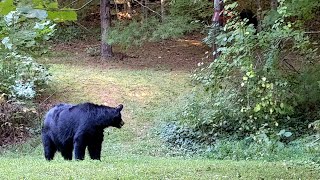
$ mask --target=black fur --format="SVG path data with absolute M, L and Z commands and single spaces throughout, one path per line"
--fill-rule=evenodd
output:
M 248 23 L 247 21 L 248 24 L 253 24 L 253 25 L 256 29 L 258 25 L 258 21 L 255 15 L 251 10 L 247 9 L 243 9 L 240 13 L 240 18 L 243 19 L 248 19 Z
M 52 160 L 56 151 L 60 151 L 65 160 L 71 160 L 73 149 L 74 153 L 75 159 L 80 160 L 84 159 L 86 146 L 88 148 L 89 154 L 92 159 L 100 160 L 101 154 L 101 146 L 103 139 L 103 135 L 104 129 L 110 126 L 120 128 L 124 125 L 124 123 L 121 117 L 121 111 L 124 105 L 119 105 L 118 107 L 114 108 L 106 106 L 89 103 L 84 103 L 79 105 L 63 104 L 57 105 L 48 111 L 45 117 L 44 125 L 42 131 L 42 140 L 44 148 L 45 158 L 48 160 Z

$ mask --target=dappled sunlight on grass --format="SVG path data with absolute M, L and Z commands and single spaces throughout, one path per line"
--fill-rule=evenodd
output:
M 56 97 L 62 101 L 76 102 L 91 101 L 98 103 L 106 103 L 109 101 L 113 103 L 124 101 L 131 101 L 139 103 L 142 106 L 152 102 L 159 102 L 173 97 L 171 96 L 183 93 L 187 88 L 187 82 L 188 76 L 184 73 L 179 74 L 171 73 L 165 73 L 157 71 L 139 71 L 115 69 L 102 71 L 103 70 L 98 70 L 88 67 L 61 65 L 52 65 L 50 69 L 54 77 L 53 88 L 59 91 L 57 93 L 61 92 L 62 97 Z

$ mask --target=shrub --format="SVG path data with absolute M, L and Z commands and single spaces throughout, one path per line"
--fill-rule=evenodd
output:
M 127 48 L 131 46 L 135 46 L 140 45 L 144 42 L 149 40 L 153 31 L 154 31 L 160 21 L 155 18 L 149 18 L 148 20 L 142 23 L 136 21 L 132 21 L 132 22 L 128 24 L 120 22 L 115 25 L 108 34 L 107 41 L 108 44 L 118 44 L 122 46 L 123 47 Z
M 55 32 L 55 36 L 54 34 L 53 40 L 57 42 L 69 42 L 77 40 L 86 40 L 94 35 L 98 36 L 96 38 L 98 39 L 99 32 L 95 32 L 98 30 L 96 29 L 91 29 L 90 32 L 93 31 L 95 31 L 91 33 L 87 32 L 76 24 L 64 23 L 59 23 L 57 29 Z
M 208 23 L 209 19 L 210 21 L 212 16 L 213 3 L 210 1 L 203 1 L 185 0 L 175 0 L 170 3 L 169 11 L 171 16 L 186 17 L 187 17 L 193 20 L 197 20 L 203 22 Z
M 9 53 L 1 57 L 0 64 L 0 92 L 10 95 L 11 98 L 26 99 L 31 99 L 35 97 L 37 89 L 39 91 L 47 84 L 50 79 L 50 75 L 45 67 L 35 62 L 34 62 L 33 58 L 26 56 L 22 56 L 15 53 Z
M 167 131 L 169 135 L 165 138 L 167 142 L 181 146 L 181 141 L 186 142 L 190 141 L 202 144 L 208 140 L 210 146 L 218 139 L 227 139 L 231 137 L 237 140 L 242 140 L 249 137 L 256 143 L 263 139 L 266 152 L 280 151 L 283 143 L 287 143 L 305 134 L 314 132 L 307 127 L 310 123 L 319 119 L 318 98 L 319 90 L 318 77 L 319 68 L 315 66 L 319 57 L 316 53 L 316 49 L 312 49 L 312 43 L 299 23 L 291 21 L 285 2 L 281 1 L 276 12 L 268 13 L 263 25 L 264 29 L 257 33 L 252 25 L 248 25 L 236 16 L 230 19 L 217 37 L 212 36 L 216 26 L 211 29 L 205 41 L 211 46 L 214 41 L 218 46 L 218 58 L 207 65 L 203 65 L 193 76 L 194 81 L 200 87 L 190 94 L 185 103 L 178 108 L 173 119 L 174 125 L 170 129 L 177 129 L 173 131 Z M 232 150 L 232 145 L 226 144 L 226 151 Z M 225 8 L 237 7 L 233 3 Z M 246 144 L 240 144 L 239 147 L 246 146 Z M 219 152 L 224 151 L 220 148 Z
M 30 134 L 30 127 L 34 126 L 35 121 L 38 116 L 36 110 L 33 108 L 28 108 L 20 104 L 6 102 L 3 97 L 0 100 L 0 145 L 1 147 L 7 145 L 11 143 L 15 143 L 24 141 Z
M 310 142 L 312 140 L 309 138 L 305 138 L 291 142 L 287 144 L 279 142 L 280 141 L 270 139 L 266 136 L 260 136 L 258 141 L 256 141 L 251 137 L 241 140 L 237 140 L 223 139 L 216 142 L 215 146 L 214 146 L 206 151 L 205 155 L 210 158 L 228 160 L 266 160 L 270 161 L 287 160 L 304 160 L 315 161 L 317 158 L 317 152 L 320 148 L 319 144 L 311 146 L 307 145 L 306 141 Z
M 281 2 L 277 11 L 278 17 L 272 25 L 264 27 L 264 30 L 255 35 L 255 30 L 252 25 L 248 26 L 237 18 L 234 18 L 229 21 L 220 35 L 215 39 L 219 47 L 219 57 L 207 67 L 204 67 L 199 73 L 194 75 L 194 79 L 204 86 L 213 97 L 227 89 L 235 89 L 237 102 L 233 107 L 234 111 L 241 112 L 240 118 L 234 117 L 225 120 L 234 127 L 240 127 L 232 133 L 238 134 L 239 132 L 246 136 L 260 132 L 266 133 L 269 135 L 273 135 L 277 133 L 282 129 L 289 129 L 295 132 L 296 128 L 289 125 L 296 120 L 289 117 L 294 116 L 298 95 L 293 91 L 296 86 L 297 81 L 293 76 L 297 74 L 295 69 L 290 66 L 285 58 L 290 55 L 298 57 L 299 61 L 295 61 L 295 65 L 299 67 L 309 67 L 310 63 L 316 60 L 315 50 L 311 48 L 311 43 L 308 38 L 302 30 L 292 22 L 284 21 L 288 16 L 285 5 Z M 228 99 L 231 94 L 225 93 L 221 100 Z M 307 128 L 308 122 L 304 122 L 303 129 Z M 211 39 L 209 36 L 205 41 L 212 43 Z M 198 124 L 203 123 L 204 119 L 200 119 Z
M 49 74 L 46 68 L 35 62 L 31 55 L 41 54 L 45 52 L 44 43 L 46 41 L 51 37 L 54 31 L 54 26 L 51 22 L 46 20 L 47 15 L 46 11 L 32 9 L 28 7 L 23 7 L 11 12 L 0 20 L 0 36 L 2 40 L 0 46 L 0 93 L 6 93 L 10 98 L 29 99 L 34 98 L 37 90 L 39 91 L 44 85 L 48 83 L 49 78 Z
M 46 20 L 47 12 L 43 10 L 38 10 L 27 7 L 23 7 L 11 12 L 5 16 L 1 18 L 0 23 L 1 28 L 0 31 L 0 36 L 2 40 L 1 48 L 0 52 L 6 52 L 10 51 L 25 55 L 26 54 L 37 55 L 42 54 L 47 52 L 47 51 L 44 45 L 44 42 L 50 39 L 53 34 L 55 25 L 48 20 Z
M 180 124 L 172 123 L 166 123 L 161 126 L 161 129 L 159 133 L 160 138 L 164 141 L 167 146 L 171 151 L 171 155 L 176 154 L 181 154 L 179 153 L 186 155 L 190 154 L 190 155 L 203 152 L 205 148 L 205 144 L 201 143 L 201 138 L 197 136 L 200 134 L 196 132 L 191 128 L 189 128 Z
M 157 41 L 165 39 L 176 38 L 180 37 L 185 34 L 197 30 L 201 26 L 199 22 L 195 21 L 188 17 L 182 16 L 169 16 L 165 21 L 161 23 L 157 18 L 152 17 L 142 22 L 134 21 L 134 20 L 128 24 L 120 22 L 116 23 L 115 25 L 108 34 L 107 40 L 106 40 L 108 44 L 117 44 L 123 47 L 127 48 L 131 46 L 137 46 L 141 45 L 145 42 L 152 41 Z
M 175 0 L 170 3 L 169 14 L 162 23 L 158 18 L 152 17 L 140 22 L 134 20 L 130 23 L 124 22 L 116 23 L 112 30 L 108 34 L 106 41 L 110 44 L 117 44 L 123 47 L 127 48 L 131 46 L 141 45 L 142 43 L 150 41 L 156 41 L 173 38 L 177 38 L 182 36 L 188 33 L 201 30 L 204 26 L 210 19 L 212 15 L 210 10 L 212 9 L 212 3 L 206 1 L 180 0 Z
M 158 25 L 157 27 L 152 33 L 150 40 L 155 41 L 156 41 L 173 38 L 177 38 L 182 36 L 186 34 L 186 33 L 190 33 L 196 30 L 199 30 L 201 26 L 200 22 L 194 20 L 189 17 L 181 16 L 169 16 L 163 23 Z

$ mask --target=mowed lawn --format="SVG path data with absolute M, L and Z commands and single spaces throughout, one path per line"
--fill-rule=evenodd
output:
M 126 154 L 117 156 L 104 156 L 101 162 L 88 160 L 80 161 L 65 161 L 61 159 L 55 160 L 51 162 L 47 162 L 39 156 L 26 156 L 9 158 L 4 156 L 0 158 L 1 163 L 0 176 L 1 179 L 320 179 L 319 172 L 311 170 L 307 168 L 289 165 L 291 163 L 275 162 L 243 161 L 218 161 L 202 159 L 185 159 L 169 157 L 162 157 L 140 156 Z
M 2 154 L 0 158 L 0 179 L 320 179 L 320 172 L 313 168 L 293 162 L 280 161 L 276 162 L 252 161 L 221 161 L 197 157 L 171 157 L 169 151 L 157 136 L 156 127 L 158 123 L 157 117 L 166 112 L 165 109 L 181 95 L 192 88 L 189 77 L 190 73 L 182 71 L 176 71 L 149 69 L 134 69 L 117 67 L 113 68 L 94 66 L 82 61 L 72 60 L 72 57 L 63 57 L 65 58 L 46 61 L 54 78 L 50 89 L 51 102 L 59 102 L 78 103 L 88 101 L 115 106 L 121 103 L 124 105 L 123 118 L 126 124 L 122 129 L 107 129 L 105 133 L 105 140 L 103 144 L 102 161 L 92 161 L 88 157 L 83 161 L 64 161 L 58 153 L 54 161 L 48 162 L 44 160 L 39 136 L 34 140 L 32 145 L 27 144 L 14 150 Z M 62 63 L 72 61 L 72 63 Z

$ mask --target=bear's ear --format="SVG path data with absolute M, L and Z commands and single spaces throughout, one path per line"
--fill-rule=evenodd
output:
M 116 109 L 116 110 L 120 112 L 123 108 L 123 105 L 121 104 L 117 106 Z

